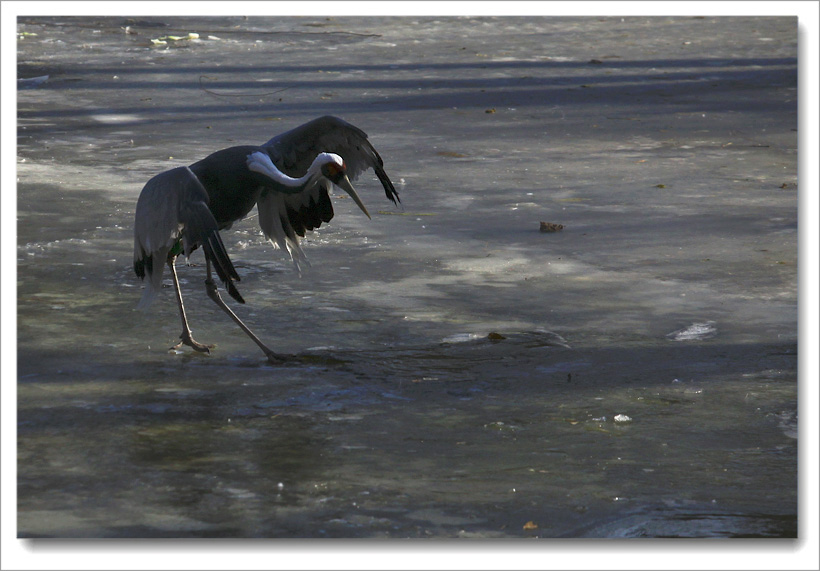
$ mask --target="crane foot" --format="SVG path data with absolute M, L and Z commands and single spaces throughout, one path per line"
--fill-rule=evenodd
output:
M 268 360 L 271 364 L 278 365 L 283 364 L 289 360 L 286 356 L 275 353 L 271 351 L 265 351 L 266 356 Z
M 182 345 L 186 345 L 199 352 L 210 354 L 210 349 L 215 347 L 215 345 L 208 345 L 200 343 L 194 340 L 190 331 L 191 330 L 184 330 L 180 336 L 181 342 L 169 349 L 170 350 L 174 350 L 179 349 Z

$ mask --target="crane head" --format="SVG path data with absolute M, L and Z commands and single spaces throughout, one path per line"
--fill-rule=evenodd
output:
M 342 158 L 338 155 L 330 153 L 322 153 L 317 156 L 316 162 L 320 163 L 322 176 L 346 192 L 366 215 L 371 218 L 369 213 L 353 187 L 347 175 L 347 168 Z
M 347 169 L 343 159 L 338 155 L 330 153 L 322 153 L 317 157 L 320 161 L 322 175 L 335 183 L 342 176 L 346 175 Z

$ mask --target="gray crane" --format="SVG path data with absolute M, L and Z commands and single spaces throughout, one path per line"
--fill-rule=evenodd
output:
M 182 326 L 181 341 L 173 349 L 186 345 L 199 352 L 208 353 L 213 346 L 195 342 L 188 324 L 175 265 L 178 255 L 188 256 L 202 246 L 206 262 L 206 292 L 262 350 L 272 363 L 280 363 L 286 358 L 270 350 L 223 301 L 212 276 L 212 266 L 230 296 L 240 303 L 245 302 L 233 282 L 241 281 L 228 255 L 219 233 L 247 215 L 257 205 L 260 226 L 266 238 L 276 246 L 288 252 L 297 270 L 301 272 L 300 264 L 307 261 L 298 239 L 331 219 L 334 214 L 329 192 L 334 185 L 346 192 L 370 219 L 369 213 L 349 181 L 368 169 L 373 169 L 384 188 L 386 196 L 395 204 L 401 201 L 383 166 L 383 161 L 362 130 L 336 117 L 323 116 L 273 138 L 262 146 L 236 146 L 218 151 L 187 167 L 179 167 L 160 173 L 149 180 L 141 191 L 135 211 L 134 271 L 145 283 L 145 289 L 137 309 L 147 309 L 161 288 L 164 266 L 168 266 L 172 275 Z

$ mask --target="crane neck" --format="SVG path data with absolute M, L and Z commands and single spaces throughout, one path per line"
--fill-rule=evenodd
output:
M 313 184 L 321 173 L 321 164 L 320 157 L 317 157 L 311 165 L 306 174 L 298 178 L 291 177 L 280 171 L 274 164 L 267 153 L 261 151 L 257 151 L 248 155 L 246 163 L 249 170 L 263 174 L 278 184 L 293 190 L 293 192 L 300 192 Z

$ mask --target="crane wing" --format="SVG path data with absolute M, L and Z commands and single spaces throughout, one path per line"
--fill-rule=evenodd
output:
M 301 272 L 300 263 L 309 264 L 299 242 L 299 237 L 304 237 L 306 232 L 318 228 L 324 222 L 328 222 L 333 218 L 334 213 L 329 194 L 330 184 L 326 181 L 322 181 L 310 188 L 295 194 L 287 194 L 271 190 L 263 191 L 257 203 L 260 226 L 267 239 L 280 248 L 289 253 L 297 271 Z
M 383 160 L 369 141 L 366 133 L 357 127 L 343 120 L 333 116 L 323 116 L 277 136 L 263 145 L 269 148 L 269 153 L 275 165 L 287 175 L 297 177 L 303 175 L 320 152 L 337 153 L 345 162 L 351 181 L 368 169 L 373 169 L 384 188 L 387 198 L 395 204 L 400 200 L 398 194 L 383 167 Z
M 226 251 L 218 231 L 217 223 L 208 207 L 208 193 L 189 167 L 179 167 L 158 174 L 147 182 L 138 199 L 135 215 L 134 268 L 136 275 L 141 278 L 148 278 L 143 296 L 137 307 L 142 310 L 148 307 L 161 287 L 162 276 L 169 252 L 177 248 L 181 239 L 182 252 L 187 256 L 201 244 L 208 260 L 212 261 L 217 274 L 235 300 L 245 303 L 233 284 L 239 277 Z

